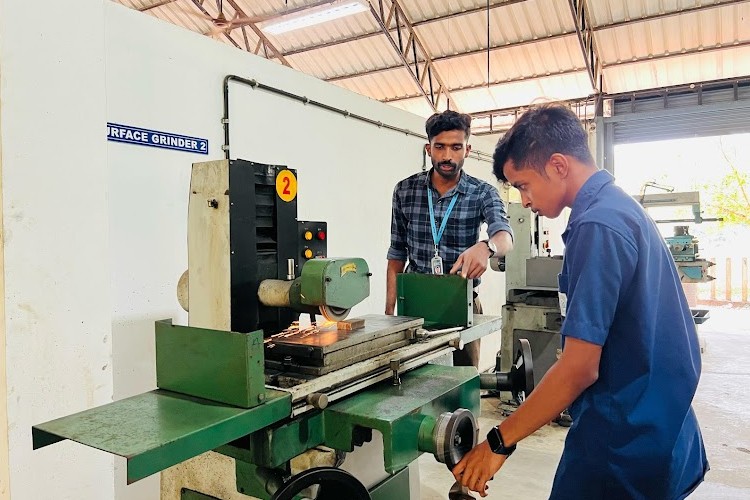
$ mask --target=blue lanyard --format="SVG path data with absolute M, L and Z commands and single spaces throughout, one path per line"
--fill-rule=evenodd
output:
M 428 187 L 428 201 L 432 234 L 437 254 L 438 244 L 444 232 L 450 214 L 456 202 L 459 193 L 457 192 L 453 195 L 449 205 L 442 220 L 439 232 L 436 227 L 431 188 L 430 190 Z

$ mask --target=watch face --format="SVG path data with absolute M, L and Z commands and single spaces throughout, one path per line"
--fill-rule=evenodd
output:
M 497 427 L 493 427 L 489 432 L 487 436 L 488 443 L 491 449 L 494 453 L 498 453 L 502 446 L 502 444 L 499 431 Z

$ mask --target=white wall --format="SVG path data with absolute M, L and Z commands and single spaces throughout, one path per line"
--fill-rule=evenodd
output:
M 113 497 L 112 458 L 102 452 L 67 443 L 34 452 L 31 448 L 31 425 L 112 400 L 111 318 L 112 300 L 110 285 L 111 266 L 109 238 L 107 149 L 104 137 L 105 109 L 103 0 L 85 0 L 30 2 L 0 0 L 0 91 L 2 134 L 2 171 L 5 287 L 4 291 L 6 359 L 9 450 L 12 498 L 18 500 L 56 498 L 101 499 Z
M 251 78 L 397 126 L 422 132 L 425 120 L 104 0 L 32 3 L 0 0 L 0 85 L 2 154 L 3 222 L 5 229 L 5 291 L 11 486 L 14 499 L 76 498 L 83 499 L 143 499 L 158 498 L 156 477 L 125 487 L 124 460 L 116 459 L 116 474 L 109 455 L 67 442 L 31 452 L 30 428 L 33 424 L 155 388 L 153 321 L 167 317 L 186 322 L 174 296 L 177 280 L 186 266 L 186 228 L 190 166 L 193 161 L 222 158 L 222 80 L 227 73 Z M 389 243 L 390 199 L 394 182 L 421 169 L 423 141 L 305 106 L 268 93 L 231 84 L 232 157 L 287 165 L 299 171 L 299 218 L 329 221 L 329 255 L 365 257 L 373 273 L 371 298 L 355 308 L 353 314 L 380 313 L 384 308 L 386 251 Z M 211 149 L 206 156 L 105 141 L 106 121 L 207 138 Z M 499 313 L 504 283 L 499 275 L 486 278 L 481 297 L 488 313 Z M 489 178 L 489 164 L 470 159 L 465 166 L 471 174 Z M 488 341 L 482 364 L 491 365 L 496 347 Z

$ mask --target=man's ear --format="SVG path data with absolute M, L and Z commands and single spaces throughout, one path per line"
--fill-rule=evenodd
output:
M 569 160 L 565 155 L 558 153 L 554 153 L 550 158 L 548 164 L 554 174 L 558 176 L 558 178 L 564 179 L 568 177 L 570 165 Z
M 425 143 L 425 150 L 427 154 L 427 155 L 431 157 L 431 146 L 428 142 L 426 145 Z
M 467 144 L 466 146 L 465 153 L 465 158 L 469 156 L 469 154 L 471 151 L 471 144 Z

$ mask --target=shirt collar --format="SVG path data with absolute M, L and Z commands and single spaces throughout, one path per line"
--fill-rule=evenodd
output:
M 452 195 L 457 192 L 465 195 L 468 191 L 469 184 L 468 183 L 467 174 L 461 168 L 459 180 L 456 186 L 452 188 L 443 195 L 443 197 L 448 197 Z M 434 167 L 428 171 L 425 179 L 425 183 L 428 188 L 436 189 L 432 185 L 431 181 L 431 177 L 434 169 Z
M 587 210 L 599 192 L 606 186 L 614 182 L 614 178 L 607 170 L 599 170 L 586 181 L 577 194 L 573 204 L 569 220 L 572 221 L 579 215 Z

